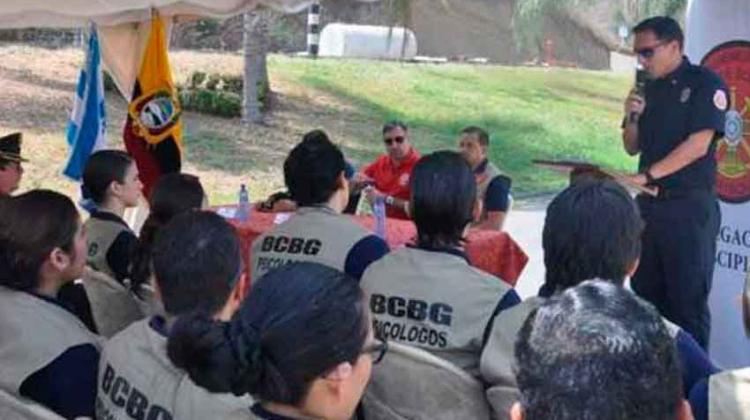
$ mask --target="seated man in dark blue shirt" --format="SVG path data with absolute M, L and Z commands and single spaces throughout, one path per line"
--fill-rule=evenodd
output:
M 477 193 L 483 205 L 483 210 L 479 221 L 472 227 L 490 230 L 502 230 L 507 213 L 510 209 L 511 199 L 510 190 L 512 182 L 510 178 L 505 175 L 490 162 L 487 155 L 489 146 L 489 134 L 480 127 L 470 126 L 462 130 L 459 146 L 462 154 L 474 171 L 478 189 Z

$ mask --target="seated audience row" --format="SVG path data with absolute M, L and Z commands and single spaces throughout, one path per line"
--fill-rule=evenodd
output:
M 549 206 L 543 234 L 546 277 L 538 296 L 522 302 L 510 285 L 473 267 L 463 249 L 467 231 L 483 215 L 481 191 L 495 181 L 478 185 L 477 169 L 465 155 L 443 150 L 418 159 L 410 175 L 408 200 L 403 203 L 418 229 L 414 245 L 389 252 L 386 242 L 340 215 L 350 198 L 343 155 L 322 131 L 312 131 L 290 153 L 283 167 L 290 194 L 299 207 L 292 218 L 258 238 L 252 248 L 253 289 L 244 273 L 239 242 L 233 227 L 217 214 L 201 211 L 206 197 L 195 176 L 176 174 L 163 177 L 150 198 L 152 213 L 138 239 L 122 224 L 122 212 L 138 189 L 132 161 L 122 152 L 106 151 L 93 154 L 89 169 L 110 180 L 86 188 L 99 206 L 84 229 L 72 201 L 57 193 L 40 190 L 0 200 L 0 338 L 0 389 L 23 401 L 34 401 L 65 417 L 132 418 L 351 418 L 369 380 L 372 364 L 383 356 L 387 346 L 379 338 L 422 348 L 487 384 L 486 398 L 498 418 L 554 419 L 689 418 L 690 409 L 683 399 L 693 390 L 695 407 L 743 411 L 716 401 L 743 381 L 719 372 L 695 341 L 621 286 L 638 266 L 643 222 L 630 195 L 613 181 L 583 181 L 564 190 Z M 137 301 L 149 287 L 161 304 L 160 313 L 141 320 L 122 320 L 127 327 L 105 343 L 60 302 L 61 292 L 80 276 L 93 244 L 101 268 L 122 285 L 122 294 Z M 66 294 L 81 319 L 80 295 Z M 474 128 L 465 132 L 467 142 L 483 138 Z M 127 253 L 118 250 L 122 235 L 130 236 Z M 86 227 L 99 239 L 87 241 Z
M 524 321 L 532 311 L 541 305 L 545 300 L 587 280 L 602 279 L 620 287 L 637 269 L 640 252 L 640 236 L 643 226 L 637 205 L 624 189 L 612 181 L 581 181 L 569 187 L 554 198 L 548 207 L 542 238 L 546 275 L 545 282 L 539 292 L 539 296 L 530 298 L 498 316 L 481 359 L 480 368 L 481 374 L 488 384 L 488 398 L 496 413 L 505 413 L 519 396 L 512 366 L 515 340 Z M 683 396 L 687 396 L 693 386 L 699 381 L 718 371 L 705 352 L 688 333 L 664 319 L 669 332 L 675 339 L 682 368 Z

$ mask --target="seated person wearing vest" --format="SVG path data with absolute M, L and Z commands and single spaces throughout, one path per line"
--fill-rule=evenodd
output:
M 689 400 L 696 420 L 750 420 L 750 368 L 745 368 L 730 370 L 715 374 L 695 385 L 691 391 Z M 745 334 L 750 337 L 750 272 L 747 272 L 742 303 Z
M 93 417 L 96 392 L 96 374 L 99 357 L 99 338 L 90 332 L 82 322 L 57 299 L 58 290 L 63 285 L 81 276 L 85 266 L 86 238 L 77 209 L 70 199 L 60 194 L 45 190 L 34 190 L 3 201 L 0 205 L 0 389 L 22 400 L 33 400 L 65 418 Z
M 208 200 L 202 185 L 198 177 L 193 175 L 181 173 L 170 173 L 160 177 L 152 189 L 149 199 L 149 215 L 141 229 L 137 244 L 131 256 L 130 277 L 130 287 L 134 294 L 139 295 L 143 286 L 150 285 L 152 278 L 152 262 L 151 257 L 153 245 L 161 229 L 176 216 L 189 211 L 208 208 Z
M 506 216 L 510 208 L 511 200 L 510 190 L 512 181 L 488 160 L 488 153 L 490 138 L 486 131 L 479 127 L 471 126 L 462 130 L 459 145 L 462 154 L 474 172 L 478 190 L 478 195 L 483 205 L 482 214 L 479 221 L 474 224 L 475 228 L 491 230 L 502 230 Z
M 408 211 L 410 194 L 410 177 L 414 166 L 420 158 L 419 154 L 411 143 L 408 128 L 405 123 L 398 121 L 393 121 L 385 124 L 382 130 L 383 141 L 387 152 L 352 177 L 352 190 L 358 194 L 366 187 L 371 187 L 363 190 L 371 204 L 376 196 L 382 196 L 386 205 L 386 214 L 388 218 L 409 219 Z
M 641 235 L 643 224 L 637 205 L 627 192 L 615 182 L 606 180 L 583 180 L 565 189 L 548 206 L 542 238 L 546 277 L 538 297 L 532 297 L 498 316 L 481 359 L 480 368 L 483 379 L 489 384 L 488 398 L 496 414 L 506 413 L 518 396 L 515 377 L 512 371 L 513 346 L 520 328 L 529 313 L 542 304 L 544 300 L 590 279 L 602 279 L 622 288 L 626 279 L 637 270 L 641 249 Z M 718 370 L 691 335 L 665 319 L 665 323 L 676 342 L 683 369 L 683 395 L 687 396 L 691 388 L 700 380 L 707 377 Z
M 21 180 L 24 172 L 22 163 L 29 161 L 21 156 L 22 133 L 14 133 L 0 138 L 0 198 L 9 196 L 18 189 Z
M 467 229 L 479 214 L 481 206 L 477 198 L 474 177 L 470 168 L 461 155 L 455 152 L 441 151 L 425 156 L 415 166 L 412 178 L 411 212 L 418 232 L 416 246 L 402 248 L 394 251 L 370 266 L 362 278 L 362 286 L 367 296 L 377 334 L 385 339 L 422 348 L 454 364 L 475 376 L 479 373 L 479 358 L 496 316 L 519 302 L 519 297 L 511 287 L 500 279 L 473 267 L 463 248 Z
M 131 263 L 129 277 L 122 287 L 116 289 L 106 288 L 100 292 L 99 288 L 87 285 L 87 294 L 92 303 L 94 318 L 101 335 L 111 336 L 138 320 L 161 310 L 159 303 L 154 301 L 153 291 L 150 287 L 152 279 L 152 263 L 151 256 L 154 241 L 160 229 L 175 216 L 190 210 L 195 210 L 207 207 L 207 200 L 202 186 L 198 178 L 192 175 L 179 173 L 170 173 L 160 177 L 152 189 L 149 201 L 150 213 L 143 226 L 136 246 L 130 258 Z M 103 293 L 97 297 L 95 293 Z M 115 298 L 120 302 L 112 302 Z
M 296 211 L 298 207 L 296 202 L 293 201 L 290 194 L 285 191 L 281 191 L 272 194 L 265 200 L 256 204 L 255 209 L 261 212 L 269 212 L 273 213 L 286 212 L 292 212 Z M 350 195 L 349 203 L 343 213 L 354 214 L 358 203 L 357 200 L 352 200 L 356 197 Z M 354 168 L 347 160 L 345 163 L 345 176 L 347 180 L 351 179 L 355 172 Z
M 166 315 L 138 321 L 110 339 L 103 349 L 99 367 L 97 417 L 104 419 L 224 419 L 245 417 L 252 400 L 228 394 L 212 394 L 192 382 L 184 370 L 172 364 L 167 355 L 167 336 L 177 316 L 197 311 L 216 321 L 228 321 L 239 306 L 248 288 L 246 276 L 242 276 L 239 241 L 233 228 L 220 216 L 212 212 L 190 211 L 176 217 L 162 229 L 153 247 L 154 286 L 163 304 Z
M 180 319 L 173 328 L 168 344 L 169 357 L 175 365 L 186 370 L 194 382 L 212 392 L 251 395 L 259 402 L 248 410 L 246 417 L 273 420 L 296 419 L 315 419 L 347 420 L 351 418 L 368 382 L 373 364 L 381 360 L 386 349 L 385 343 L 374 341 L 368 311 L 357 283 L 339 271 L 317 263 L 294 263 L 272 271 L 257 281 L 239 309 L 229 321 L 219 321 L 198 313 Z
M 652 306 L 621 287 L 605 281 L 588 281 L 554 296 L 532 312 L 520 330 L 515 348 L 516 371 L 521 397 L 509 413 L 512 420 L 579 420 L 583 419 L 610 420 L 631 419 L 636 420 L 687 420 L 692 418 L 689 406 L 681 394 L 680 362 L 675 351 L 674 342 L 660 316 Z
M 29 161 L 21 156 L 22 133 L 14 133 L 0 138 L 0 200 L 4 197 L 10 197 L 11 193 L 17 190 L 24 173 L 22 163 Z M 72 310 L 84 323 L 92 332 L 96 332 L 91 313 L 85 293 L 81 287 L 71 282 L 62 286 L 58 292 L 57 298 Z
M 348 203 L 349 195 L 348 183 L 345 177 L 345 164 L 343 154 L 328 138 L 323 131 L 316 130 L 306 134 L 301 142 L 291 151 L 284 164 L 285 182 L 293 200 L 300 206 L 289 220 L 257 238 L 253 243 L 251 253 L 251 267 L 253 279 L 258 279 L 271 269 L 296 261 L 309 261 L 318 262 L 340 270 L 359 280 L 365 268 L 388 252 L 389 248 L 385 241 L 360 226 L 341 213 Z
M 126 152 L 115 150 L 102 150 L 91 155 L 84 169 L 82 187 L 84 199 L 93 201 L 96 207 L 85 224 L 88 237 L 88 264 L 97 271 L 101 271 L 120 282 L 129 277 L 130 256 L 138 239 L 122 218 L 126 209 L 137 206 L 143 186 L 138 177 L 138 171 L 134 161 Z

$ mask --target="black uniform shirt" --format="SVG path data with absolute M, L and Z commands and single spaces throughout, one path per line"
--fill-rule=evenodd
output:
M 716 140 L 724 135 L 725 113 L 729 107 L 729 98 L 726 87 L 718 75 L 707 68 L 691 64 L 686 57 L 675 71 L 665 77 L 652 81 L 646 85 L 645 93 L 646 107 L 639 121 L 639 146 L 641 151 L 638 171 L 643 172 L 657 162 L 663 159 L 694 133 L 708 129 L 714 130 L 716 133 L 707 154 L 680 170 L 657 181 L 658 185 L 669 190 L 686 190 L 690 189 L 713 190 L 715 182 L 716 162 L 714 156 Z

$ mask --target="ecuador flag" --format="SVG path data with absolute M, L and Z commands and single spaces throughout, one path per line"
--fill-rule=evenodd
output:
M 136 80 L 124 130 L 124 140 L 126 148 L 136 162 L 144 188 L 144 193 L 147 198 L 153 186 L 160 176 L 168 173 L 179 172 L 181 168 L 182 134 L 180 118 L 181 110 L 172 78 L 168 57 L 166 33 L 163 22 L 155 11 L 152 17 L 150 34 L 144 51 L 139 73 Z

